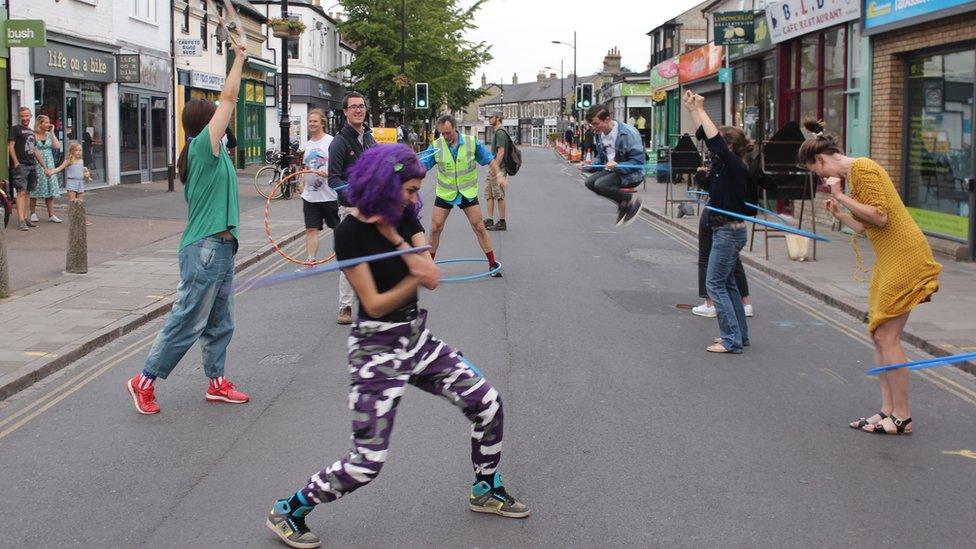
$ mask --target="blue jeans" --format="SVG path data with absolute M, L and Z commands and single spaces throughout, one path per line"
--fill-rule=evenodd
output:
M 187 246 L 179 253 L 180 281 L 177 291 L 177 297 L 165 325 L 155 340 L 145 363 L 144 371 L 157 377 L 165 379 L 191 346 L 200 338 L 202 344 L 203 368 L 207 376 L 212 378 L 224 375 L 226 350 L 234 331 L 234 319 L 233 281 L 236 241 L 210 235 Z
M 734 229 L 731 223 L 714 228 L 712 247 L 708 262 L 706 277 L 706 287 L 709 297 L 714 300 L 723 347 L 732 352 L 741 353 L 743 346 L 749 343 L 748 331 L 742 298 L 735 279 L 735 266 L 739 259 L 739 253 L 747 241 L 747 230 L 743 224 Z

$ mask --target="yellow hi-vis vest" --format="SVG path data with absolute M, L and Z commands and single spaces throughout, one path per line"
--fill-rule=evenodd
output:
M 434 143 L 438 182 L 436 196 L 446 201 L 454 201 L 459 193 L 467 199 L 472 199 L 477 197 L 478 184 L 477 177 L 476 147 L 477 143 L 475 138 L 467 135 L 459 137 L 464 141 L 459 146 L 456 159 L 449 149 L 449 145 L 443 137 L 438 138 Z

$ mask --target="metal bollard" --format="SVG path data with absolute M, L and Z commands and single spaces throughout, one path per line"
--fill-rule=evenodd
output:
M 68 240 L 65 272 L 75 274 L 84 274 L 88 272 L 87 253 L 86 214 L 83 200 L 76 199 L 69 201 L 68 224 Z

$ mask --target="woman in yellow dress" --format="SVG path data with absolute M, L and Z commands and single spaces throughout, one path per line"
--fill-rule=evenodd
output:
M 825 134 L 822 122 L 807 120 L 803 125 L 815 135 L 803 143 L 798 154 L 799 163 L 826 180 L 832 196 L 826 201 L 827 210 L 838 220 L 859 234 L 865 234 L 873 247 L 876 258 L 869 291 L 869 328 L 875 346 L 875 361 L 878 366 L 908 362 L 901 344 L 901 336 L 911 311 L 917 305 L 928 300 L 938 289 L 938 277 L 942 267 L 934 259 L 928 242 L 904 205 L 887 172 L 870 158 L 853 158 L 846 156 L 835 138 Z M 902 368 L 885 372 L 879 376 L 882 395 L 882 407 L 876 415 L 851 422 L 850 427 L 877 434 L 912 434 L 909 401 L 909 370 Z M 850 195 L 845 195 L 841 188 L 841 178 L 850 185 Z

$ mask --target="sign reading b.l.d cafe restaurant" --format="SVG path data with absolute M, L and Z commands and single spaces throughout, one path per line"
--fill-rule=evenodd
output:
M 62 143 L 77 142 L 82 145 L 84 162 L 91 172 L 94 184 L 106 182 L 105 131 L 105 85 L 116 80 L 116 60 L 114 52 L 93 49 L 55 41 L 49 37 L 46 47 L 31 49 L 31 68 L 35 78 L 35 99 L 38 104 L 35 115 L 47 115 L 54 125 L 55 134 Z

